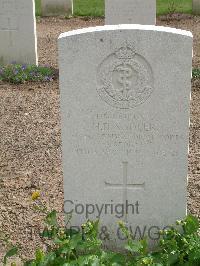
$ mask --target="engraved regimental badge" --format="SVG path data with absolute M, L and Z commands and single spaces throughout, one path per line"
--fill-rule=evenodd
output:
M 110 105 L 117 108 L 126 109 L 133 108 L 139 105 L 144 103 L 151 95 L 153 91 L 153 75 L 151 67 L 147 61 L 141 55 L 137 54 L 134 47 L 130 45 L 125 45 L 114 52 L 104 59 L 102 63 L 99 65 L 97 74 L 98 84 L 98 92 L 101 98 Z

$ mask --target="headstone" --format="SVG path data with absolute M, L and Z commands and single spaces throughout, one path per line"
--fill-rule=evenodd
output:
M 42 17 L 43 16 L 54 16 L 65 15 L 63 16 L 71 15 L 73 12 L 73 0 L 41 0 Z
M 200 0 L 193 0 L 193 13 L 196 14 L 200 14 Z
M 34 0 L 0 0 L 0 64 L 5 64 L 10 63 L 15 61 L 18 63 L 37 64 L 37 45 L 36 32 L 35 9 L 35 4 Z
M 169 28 L 152 26 L 132 25 L 115 25 L 77 30 L 61 34 L 59 38 L 59 60 L 62 122 L 62 143 L 64 178 L 65 213 L 72 214 L 71 225 L 79 226 L 88 219 L 92 220 L 100 218 L 100 237 L 107 236 L 105 232 L 110 232 L 109 246 L 123 238 L 117 224 L 117 220 L 123 220 L 132 231 L 135 238 L 141 237 L 144 233 L 151 241 L 159 239 L 158 230 L 173 223 L 186 215 L 186 197 L 187 175 L 189 119 L 189 108 L 191 85 L 192 51 L 192 36 L 190 32 Z
M 151 25 L 155 25 L 156 23 L 156 0 L 105 0 L 105 23 L 106 25 L 129 24 L 136 24 Z

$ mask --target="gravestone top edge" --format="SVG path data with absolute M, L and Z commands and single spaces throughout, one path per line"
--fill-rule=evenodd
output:
M 72 36 L 89 33 L 97 32 L 101 31 L 101 32 L 105 31 L 126 30 L 138 30 L 149 31 L 162 32 L 176 34 L 185 36 L 193 38 L 193 36 L 192 32 L 184 30 L 169 27 L 157 26 L 150 25 L 130 24 L 121 24 L 117 25 L 109 25 L 101 26 L 91 27 L 80 29 L 70 31 L 62 33 L 59 35 L 58 39 L 60 39 Z

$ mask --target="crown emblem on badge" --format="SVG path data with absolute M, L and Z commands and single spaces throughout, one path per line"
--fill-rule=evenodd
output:
M 124 46 L 126 47 L 122 47 L 118 49 L 115 53 L 116 57 L 119 59 L 131 59 L 135 56 L 136 52 L 134 47 L 128 46 Z

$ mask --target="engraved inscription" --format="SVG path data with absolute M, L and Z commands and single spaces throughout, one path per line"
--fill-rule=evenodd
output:
M 0 13 L 1 19 L 0 31 L 17 31 L 18 29 L 17 19 L 16 18 L 12 18 L 5 15 L 1 15 Z
M 154 120 L 147 120 L 141 115 L 127 112 L 123 112 L 120 110 L 115 110 L 115 112 L 96 112 L 92 113 L 91 109 L 84 112 L 91 115 L 89 120 L 83 118 L 84 122 L 83 128 L 78 130 L 71 136 L 73 140 L 73 144 L 71 148 L 76 154 L 81 156 L 94 155 L 111 155 L 122 154 L 125 158 L 134 155 L 135 159 L 138 164 L 142 164 L 144 162 L 139 158 L 142 158 L 142 154 L 151 151 L 152 156 L 159 158 L 162 157 L 177 157 L 179 153 L 175 146 L 184 142 L 184 137 L 175 130 L 169 130 L 164 128 Z M 162 145 L 167 145 L 166 147 L 164 150 Z
M 97 72 L 98 86 L 97 90 L 101 98 L 110 105 L 116 107 L 116 108 L 127 109 L 135 107 L 145 102 L 151 95 L 153 91 L 153 75 L 152 70 L 149 64 L 141 55 L 137 54 L 134 47 L 130 45 L 125 45 L 117 50 L 106 58 L 100 65 Z

